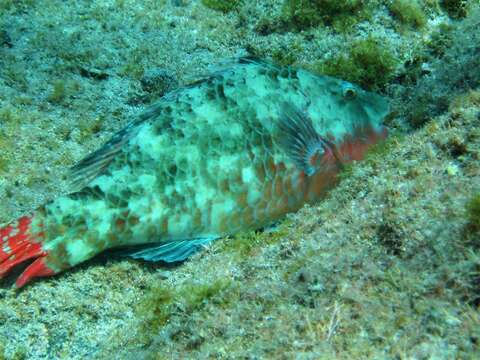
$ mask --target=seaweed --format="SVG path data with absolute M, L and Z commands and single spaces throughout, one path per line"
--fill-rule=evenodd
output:
M 466 214 L 468 222 L 467 224 L 467 228 L 469 232 L 474 233 L 480 232 L 480 192 L 472 197 L 468 202 L 466 206 Z M 480 245 L 480 241 L 479 243 L 478 245 Z
M 270 229 L 257 230 L 238 234 L 225 241 L 222 246 L 223 251 L 232 252 L 237 254 L 241 258 L 252 255 L 264 246 L 278 242 L 287 235 L 290 221 L 284 220 L 278 224 L 270 231 Z
M 63 102 L 66 96 L 66 89 L 65 82 L 61 80 L 58 80 L 54 82 L 52 92 L 48 95 L 47 100 L 50 102 L 58 104 L 62 102 Z
M 331 26 L 335 29 L 341 31 L 345 31 L 360 20 L 365 19 L 368 15 L 366 4 L 368 2 L 361 0 L 285 0 L 283 4 L 283 13 L 284 21 L 292 28 L 298 31 L 303 30 L 323 24 L 327 26 Z
M 13 10 L 18 11 L 24 11 L 34 6 L 36 2 L 35 0 L 0 0 L 0 10 L 3 11 L 9 11 Z
M 467 0 L 442 0 L 440 4 L 445 10 L 449 15 L 451 17 L 455 19 L 460 19 L 466 17 L 468 13 L 467 8 Z
M 396 63 L 395 57 L 389 49 L 382 46 L 380 40 L 370 36 L 371 37 L 353 42 L 349 49 L 347 54 L 341 54 L 325 61 L 314 65 L 313 70 L 320 73 L 341 78 L 357 84 L 368 90 L 377 90 L 383 88 L 393 76 Z
M 233 282 L 227 279 L 218 279 L 210 283 L 199 283 L 189 282 L 179 287 L 155 286 L 148 291 L 143 301 L 141 301 L 137 307 L 136 312 L 141 320 L 140 332 L 139 339 L 143 339 L 143 343 L 149 344 L 154 340 L 155 336 L 174 314 L 183 313 L 188 314 L 201 308 L 209 303 L 213 303 L 218 306 L 228 303 L 233 293 L 225 291 L 232 288 Z
M 424 12 L 416 0 L 394 0 L 389 6 L 390 12 L 404 24 L 412 26 L 416 28 L 422 28 L 426 23 L 426 17 Z
M 239 4 L 241 0 L 202 0 L 202 4 L 207 7 L 211 9 L 223 12 L 223 13 L 227 13 L 231 11 L 236 8 Z
M 404 102 L 401 106 L 401 110 L 411 128 L 417 128 L 422 126 L 430 119 L 446 112 L 451 99 L 470 89 L 474 89 L 480 85 L 480 57 L 478 53 L 480 46 L 480 33 L 476 30 L 480 24 L 480 7 L 471 11 L 468 17 L 451 27 L 442 25 L 427 44 L 426 53 L 421 55 L 425 57 L 424 62 L 429 63 L 428 69 L 410 86 L 405 86 L 402 96 Z

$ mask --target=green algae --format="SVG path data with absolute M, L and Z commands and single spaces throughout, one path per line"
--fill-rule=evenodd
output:
M 220 11 L 226 13 L 230 12 L 238 6 L 240 2 L 240 0 L 202 0 L 202 4 L 207 7 L 214 10 Z
M 7 356 L 7 353 L 5 349 L 3 344 L 0 344 L 0 360 L 22 360 L 27 359 L 27 352 L 25 347 L 21 346 L 15 349 L 15 351 Z
M 284 21 L 291 27 L 298 31 L 303 30 L 323 24 L 332 27 L 338 31 L 346 31 L 358 22 L 368 17 L 368 13 L 366 9 L 365 1 L 359 0 L 285 0 L 283 4 L 283 11 Z
M 441 0 L 440 5 L 446 10 L 450 17 L 457 19 L 460 19 L 466 17 L 468 13 L 468 1 L 466 0 Z
M 281 66 L 288 66 L 292 65 L 297 61 L 297 57 L 299 53 L 301 53 L 302 49 L 300 44 L 294 43 L 290 47 L 286 48 L 278 48 L 273 50 L 271 56 L 273 61 L 277 64 Z
M 232 252 L 240 258 L 244 258 L 253 255 L 263 247 L 267 245 L 276 243 L 282 240 L 288 233 L 290 224 L 290 220 L 284 220 L 275 226 L 271 231 L 259 230 L 250 231 L 245 233 L 236 234 L 222 243 L 221 247 L 221 251 Z
M 54 103 L 61 103 L 66 97 L 66 89 L 65 82 L 61 80 L 54 81 L 53 88 L 50 94 L 48 95 L 47 100 Z
M 0 69 L 0 71 L 4 78 L 7 84 L 7 85 L 12 86 L 17 88 L 21 91 L 26 91 L 28 87 L 28 82 L 25 75 L 24 71 L 11 67 L 9 67 L 4 69 Z
M 22 113 L 13 107 L 6 107 L 0 110 L 0 174 L 8 171 L 11 166 L 12 162 L 12 153 L 15 148 L 14 139 L 16 133 L 21 123 L 24 119 L 22 117 Z
M 438 27 L 431 35 L 429 39 L 426 42 L 426 49 L 428 53 L 435 57 L 442 57 L 448 49 L 453 45 L 452 32 L 454 28 L 451 24 L 441 23 Z
M 231 300 L 234 293 L 233 289 L 234 283 L 228 279 L 218 279 L 208 283 L 196 283 L 192 281 L 175 288 L 158 285 L 149 290 L 142 301 L 138 305 L 136 311 L 137 315 L 141 320 L 140 333 L 138 337 L 143 343 L 147 344 L 154 340 L 156 334 L 158 334 L 161 328 L 166 325 L 171 317 L 179 313 L 183 313 L 188 314 L 192 312 L 201 310 L 205 305 L 212 304 L 219 307 L 227 305 Z
M 388 48 L 383 46 L 381 40 L 373 37 L 368 38 L 355 41 L 351 45 L 348 50 L 347 54 L 341 54 L 314 65 L 313 70 L 320 73 L 340 78 L 358 84 L 364 88 L 370 90 L 377 90 L 384 87 L 390 81 L 393 76 L 397 62 L 393 54 Z
M 403 105 L 401 111 L 413 129 L 422 126 L 432 118 L 446 112 L 452 98 L 469 89 L 475 89 L 480 83 L 480 59 L 476 50 L 480 43 L 480 37 L 477 29 L 479 25 L 478 20 L 480 13 L 480 8 L 476 7 L 471 9 L 471 14 L 465 19 L 459 22 L 440 26 L 432 34 L 431 39 L 427 40 L 423 49 L 417 53 L 418 64 L 426 63 L 430 64 L 426 77 L 424 72 L 419 71 L 417 77 L 413 76 L 411 84 L 404 84 Z
M 13 10 L 20 11 L 24 11 L 34 6 L 36 2 L 34 1 L 36 0 L 0 0 L 0 10 L 5 11 L 9 11 Z
M 424 27 L 427 21 L 426 16 L 419 3 L 415 0 L 395 0 L 389 4 L 389 9 L 392 14 L 402 23 L 416 28 L 420 28 Z
M 473 232 L 480 232 L 480 193 L 477 193 L 470 199 L 466 206 L 467 217 L 468 221 L 468 228 Z
M 9 167 L 10 161 L 2 156 L 1 158 L 0 156 L 0 174 L 4 172 L 8 171 Z M 0 152 L 2 147 L 0 143 Z M 0 135 L 1 137 L 1 133 Z

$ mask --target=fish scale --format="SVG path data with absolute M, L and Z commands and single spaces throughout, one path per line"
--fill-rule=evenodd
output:
M 389 109 L 384 99 L 341 80 L 325 76 L 318 76 L 304 70 L 280 67 L 255 59 L 243 58 L 192 84 L 166 95 L 97 151 L 88 156 L 72 169 L 72 181 L 75 191 L 41 207 L 32 214 L 0 230 L 0 278 L 23 260 L 36 259 L 17 280 L 17 286 L 22 286 L 33 278 L 55 274 L 80 263 L 107 249 L 127 247 L 126 253 L 135 258 L 167 262 L 183 260 L 213 239 L 242 231 L 264 227 L 307 203 L 314 203 L 335 183 L 336 175 L 345 163 L 362 158 L 368 147 L 387 136 L 381 121 Z

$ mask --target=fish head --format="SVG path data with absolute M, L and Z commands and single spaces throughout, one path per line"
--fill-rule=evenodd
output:
M 366 91 L 356 85 L 343 80 L 327 76 L 318 76 L 314 75 L 303 80 L 304 93 L 309 97 L 307 111 L 311 119 L 316 132 L 330 143 L 336 156 L 340 162 L 345 163 L 363 159 L 370 147 L 387 137 L 387 128 L 382 124 L 385 117 L 389 112 L 389 104 L 386 98 L 375 93 Z

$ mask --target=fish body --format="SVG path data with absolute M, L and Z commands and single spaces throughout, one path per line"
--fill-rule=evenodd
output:
M 378 95 L 366 92 L 354 85 L 331 77 L 315 75 L 305 70 L 279 67 L 257 60 L 244 58 L 212 75 L 166 95 L 97 151 L 87 157 L 72 169 L 72 178 L 76 191 L 51 202 L 0 229 L 0 278 L 17 265 L 27 260 L 34 259 L 16 281 L 19 288 L 35 277 L 53 275 L 91 258 L 106 249 L 139 246 L 129 253 L 131 257 L 171 262 L 185 259 L 199 247 L 216 238 L 268 225 L 305 204 L 317 201 L 335 182 L 336 175 L 345 163 L 362 159 L 369 146 L 386 137 L 386 131 L 381 123 L 388 110 L 387 101 Z

